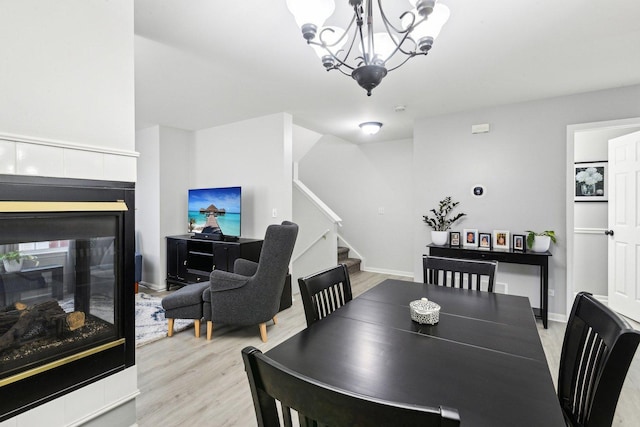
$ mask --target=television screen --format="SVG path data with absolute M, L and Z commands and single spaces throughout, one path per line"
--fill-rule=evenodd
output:
M 241 232 L 241 187 L 227 187 L 225 188 L 216 188 L 190 189 L 188 195 L 188 212 L 189 226 L 190 230 L 196 233 L 208 234 L 221 233 L 228 236 L 234 236 L 239 237 Z

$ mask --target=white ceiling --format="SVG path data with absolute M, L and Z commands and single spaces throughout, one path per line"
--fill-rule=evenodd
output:
M 191 130 L 204 129 L 222 124 L 284 111 L 291 114 L 295 123 L 324 134 L 331 134 L 355 143 L 412 138 L 413 121 L 417 118 L 485 107 L 616 87 L 640 84 L 640 0 L 526 0 L 485 0 L 481 1 L 441 0 L 451 9 L 451 17 L 427 57 L 417 57 L 388 75 L 370 97 L 350 78 L 335 71 L 325 72 L 313 50 L 306 45 L 284 0 L 135 0 L 136 125 L 138 129 L 157 124 Z M 384 122 L 381 132 L 372 138 L 360 135 L 357 124 L 371 120 Z M 336 8 L 348 15 L 348 0 L 336 0 Z M 393 110 L 396 105 L 405 105 L 407 110 L 399 114 Z M 393 0 L 398 3 L 409 5 L 408 0 Z

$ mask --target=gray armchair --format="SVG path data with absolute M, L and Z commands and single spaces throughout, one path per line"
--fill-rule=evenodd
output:
M 235 260 L 233 273 L 214 269 L 210 276 L 210 285 L 203 293 L 203 316 L 207 323 L 207 339 L 211 340 L 214 323 L 241 325 L 247 326 L 259 324 L 262 341 L 267 342 L 266 322 L 272 319 L 276 323 L 276 318 L 290 261 L 298 231 L 298 226 L 291 222 L 285 221 L 280 225 L 271 225 L 267 228 L 263 245 L 258 263 L 242 259 Z

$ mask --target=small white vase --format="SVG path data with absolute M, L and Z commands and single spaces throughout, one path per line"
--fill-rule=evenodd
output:
M 431 231 L 431 239 L 433 244 L 438 245 L 444 245 L 447 243 L 448 233 L 447 231 Z
M 9 273 L 22 271 L 23 259 L 21 259 L 17 261 L 15 260 L 3 260 L 3 263 L 5 271 Z
M 536 252 L 540 253 L 545 252 L 549 250 L 551 240 L 549 236 L 535 236 L 531 250 L 532 252 Z

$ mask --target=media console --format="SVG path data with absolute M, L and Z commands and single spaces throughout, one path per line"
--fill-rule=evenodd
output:
M 259 261 L 263 240 L 255 239 L 240 238 L 235 241 L 229 241 L 201 239 L 187 233 L 186 235 L 166 236 L 166 255 L 166 291 L 173 286 L 183 286 L 209 280 L 211 271 L 215 269 L 233 272 L 234 260 L 241 258 L 256 262 Z M 288 308 L 292 304 L 290 275 L 287 275 L 280 308 Z

